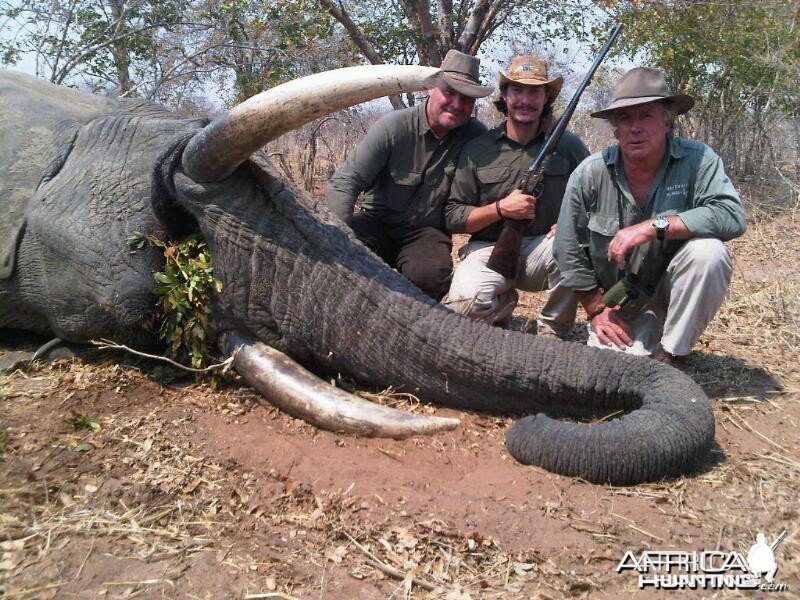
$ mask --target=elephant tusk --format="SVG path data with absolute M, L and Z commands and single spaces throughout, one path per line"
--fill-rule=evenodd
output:
M 309 372 L 286 355 L 238 331 L 228 331 L 219 336 L 219 344 L 227 354 L 238 348 L 232 366 L 258 391 L 270 402 L 283 411 L 323 429 L 357 434 L 365 436 L 401 439 L 417 435 L 431 434 L 456 428 L 461 423 L 458 419 L 418 415 L 379 405 L 345 392 L 327 383 Z
M 288 82 L 254 96 L 218 117 L 194 136 L 187 146 L 182 159 L 183 171 L 196 182 L 220 181 L 228 176 L 254 152 L 276 138 L 312 120 L 362 102 L 401 92 L 412 92 L 434 87 L 441 72 L 437 68 L 405 65 L 374 65 L 344 68 L 312 75 Z

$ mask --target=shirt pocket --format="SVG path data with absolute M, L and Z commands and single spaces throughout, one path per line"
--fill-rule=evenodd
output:
M 506 195 L 507 192 L 516 187 L 516 183 L 509 183 L 510 173 L 509 167 L 505 166 L 494 166 L 476 169 L 476 176 L 480 184 L 480 192 L 479 197 L 487 202 L 496 200 Z
M 619 215 L 610 215 L 599 213 L 590 213 L 588 221 L 588 228 L 592 234 L 598 235 L 611 238 L 619 231 Z
M 393 211 L 400 212 L 407 210 L 412 199 L 417 190 L 420 186 L 422 181 L 422 173 L 397 169 L 391 169 L 390 174 L 392 180 L 387 199 L 387 208 Z
M 478 178 L 481 183 L 489 185 L 507 181 L 509 176 L 509 168 L 504 166 L 505 167 L 485 167 L 476 169 L 476 173 Z
M 619 219 L 618 215 L 610 215 L 599 213 L 590 213 L 587 226 L 589 235 L 588 246 L 590 257 L 594 265 L 599 266 L 607 263 L 607 249 L 613 236 L 619 231 Z

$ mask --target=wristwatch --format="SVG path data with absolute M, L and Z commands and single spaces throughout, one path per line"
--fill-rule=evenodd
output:
M 655 228 L 658 240 L 664 240 L 666 232 L 669 227 L 670 223 L 667 217 L 662 215 L 657 217 L 653 220 L 651 224 Z

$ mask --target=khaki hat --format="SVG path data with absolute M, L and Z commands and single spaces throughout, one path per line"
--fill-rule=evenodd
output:
M 547 65 L 546 61 L 536 57 L 528 55 L 514 56 L 510 61 L 507 72 L 499 71 L 499 84 L 501 87 L 511 82 L 523 85 L 539 86 L 543 85 L 547 87 L 550 93 L 550 98 L 555 99 L 560 92 L 563 85 L 563 78 L 560 76 L 548 80 Z
M 479 79 L 479 70 L 480 60 L 473 56 L 451 49 L 447 53 L 440 67 L 443 73 L 443 78 L 448 85 L 460 93 L 473 98 L 481 98 L 489 95 L 493 92 L 493 88 L 481 85 Z
M 608 119 L 616 109 L 657 101 L 664 101 L 678 114 L 684 114 L 694 106 L 694 99 L 686 94 L 672 94 L 663 72 L 657 69 L 642 67 L 638 67 L 630 70 L 623 75 L 613 90 L 613 101 L 606 109 L 592 113 L 591 116 L 597 118 Z

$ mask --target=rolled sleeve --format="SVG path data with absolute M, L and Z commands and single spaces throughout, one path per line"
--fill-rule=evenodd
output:
M 587 172 L 586 161 L 572 173 L 568 182 L 559 214 L 557 230 L 554 241 L 554 256 L 562 277 L 562 282 L 565 287 L 578 291 L 593 289 L 598 285 L 597 276 L 585 248 L 588 222 L 586 208 L 586 196 L 589 192 L 584 176 Z
M 726 241 L 742 235 L 746 229 L 745 213 L 738 194 L 726 173 L 721 159 L 710 148 L 706 148 L 698 169 L 694 192 L 693 207 L 677 214 L 681 219 L 694 237 L 713 237 Z
M 355 203 L 360 193 L 371 188 L 386 165 L 391 152 L 391 135 L 384 118 L 369 129 L 367 133 L 350 154 L 347 159 L 336 171 L 328 182 L 326 190 L 326 201 L 330 209 L 346 224 L 351 225 Z

